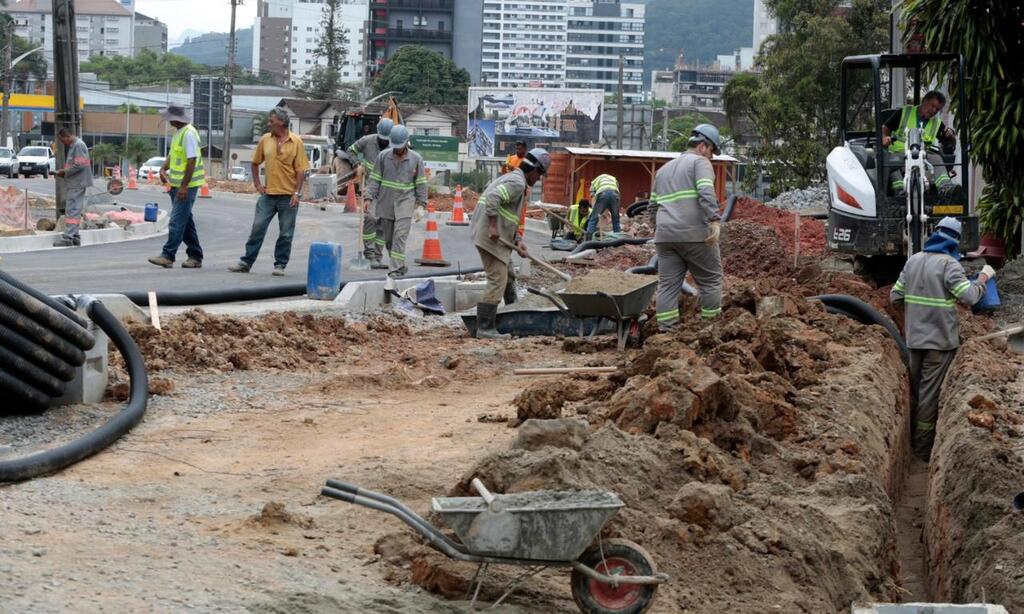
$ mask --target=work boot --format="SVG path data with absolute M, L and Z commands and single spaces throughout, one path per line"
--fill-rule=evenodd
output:
M 148 258 L 148 262 L 155 265 L 160 266 L 164 268 L 173 268 L 174 261 L 167 258 L 161 255 L 162 256 L 152 257 Z
M 182 265 L 182 268 L 197 269 L 202 267 L 202 261 L 194 258 L 189 257 Z
M 482 339 L 503 340 L 509 339 L 512 335 L 499 333 L 496 328 L 497 304 L 478 303 L 477 308 L 477 327 L 476 338 Z
M 237 263 L 228 267 L 229 272 L 246 273 L 250 272 L 251 266 L 241 261 Z
M 403 277 L 407 274 L 408 270 L 406 266 L 403 266 L 399 268 L 388 273 L 388 276 L 394 278 L 399 278 Z
M 275 276 L 284 276 L 285 274 L 285 267 L 281 265 L 276 265 L 273 270 L 272 275 Z
M 80 240 L 78 237 L 70 238 L 62 235 L 62 236 L 54 240 L 53 245 L 55 247 L 59 247 L 80 246 Z
M 383 260 L 379 258 L 376 258 L 371 261 L 370 267 L 371 269 L 380 270 L 385 270 L 389 268 L 389 266 L 381 261 Z
M 517 300 L 517 294 L 514 282 L 510 281 L 505 286 L 504 294 L 503 298 L 506 305 L 510 305 L 514 304 Z

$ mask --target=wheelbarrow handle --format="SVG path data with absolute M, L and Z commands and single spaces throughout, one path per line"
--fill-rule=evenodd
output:
M 618 304 L 612 296 L 605 292 L 600 290 L 595 293 L 607 299 L 611 304 L 617 315 L 619 321 L 623 320 L 623 316 L 619 308 Z

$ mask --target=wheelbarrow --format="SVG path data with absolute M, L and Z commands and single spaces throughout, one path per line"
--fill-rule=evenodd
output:
M 647 318 L 642 314 L 648 306 L 657 287 L 658 279 L 652 279 L 642 285 L 627 292 L 614 294 L 601 291 L 590 293 L 574 293 L 561 290 L 555 294 L 534 288 L 526 288 L 529 292 L 546 298 L 567 315 L 579 319 L 579 336 L 584 337 L 584 323 L 586 318 L 597 318 L 597 323 L 591 328 L 590 337 L 594 336 L 604 318 L 615 323 L 619 351 L 624 350 L 628 339 L 640 339 L 641 323 Z
M 327 480 L 322 495 L 394 515 L 410 526 L 434 547 L 452 559 L 479 564 L 466 594 L 474 610 L 488 565 L 512 565 L 526 568 L 491 606 L 495 607 L 507 598 L 518 585 L 550 567 L 570 567 L 572 595 L 580 611 L 586 614 L 640 614 L 650 607 L 658 585 L 669 580 L 668 576 L 657 572 L 651 556 L 637 544 L 623 539 L 601 540 L 600 531 L 610 518 L 624 505 L 615 494 L 601 491 L 566 492 L 560 491 L 541 491 L 493 495 L 477 478 L 471 483 L 481 497 L 437 497 L 432 499 L 432 508 L 456 534 L 459 541 L 453 540 L 395 498 L 335 480 Z

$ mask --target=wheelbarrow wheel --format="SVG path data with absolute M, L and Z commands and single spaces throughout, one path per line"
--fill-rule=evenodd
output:
M 574 600 L 581 612 L 588 614 L 641 614 L 650 608 L 658 585 L 621 584 L 616 587 L 591 578 L 574 569 L 571 575 L 571 588 Z M 588 549 L 579 559 L 580 563 L 603 574 L 629 576 L 650 576 L 656 573 L 654 561 L 648 553 L 636 543 L 623 539 L 609 539 Z

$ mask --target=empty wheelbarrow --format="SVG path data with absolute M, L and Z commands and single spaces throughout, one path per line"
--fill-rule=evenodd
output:
M 432 508 L 456 534 L 459 541 L 452 540 L 433 525 L 394 498 L 335 480 L 328 480 L 321 493 L 325 496 L 388 513 L 398 517 L 450 558 L 479 564 L 467 594 L 474 609 L 487 567 L 493 564 L 522 566 L 528 568 L 510 583 L 504 593 L 491 607 L 497 606 L 521 583 L 550 567 L 571 567 L 571 592 L 580 611 L 589 614 L 640 614 L 650 607 L 658 584 L 666 582 L 669 576 L 657 572 L 653 560 L 645 550 L 635 543 L 621 539 L 602 540 L 598 535 L 606 522 L 624 505 L 614 493 L 596 491 L 578 492 L 544 491 L 493 495 L 478 479 L 471 482 L 481 497 L 438 497 L 432 499 Z

